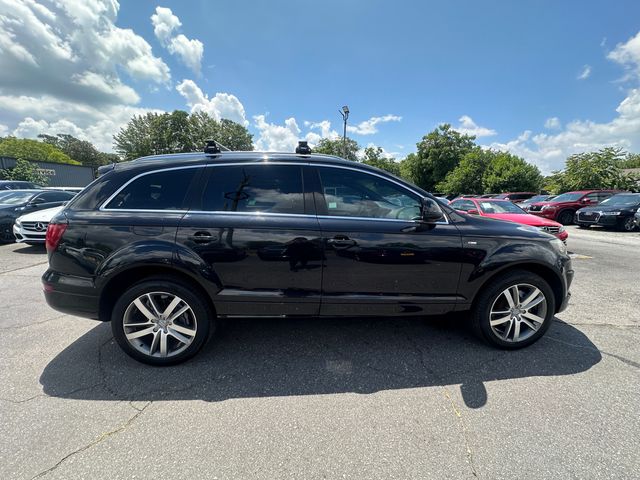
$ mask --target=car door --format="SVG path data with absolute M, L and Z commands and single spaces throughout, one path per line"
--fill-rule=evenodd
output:
M 298 316 L 317 315 L 319 311 L 322 270 L 322 245 L 318 223 L 314 210 L 312 195 L 304 195 L 303 165 L 260 163 L 209 166 L 206 170 L 205 186 L 191 209 L 182 220 L 178 231 L 177 242 L 182 247 L 177 254 L 183 257 L 195 256 L 202 265 L 215 276 L 218 287 L 214 301 L 218 315 L 223 317 L 244 316 Z
M 421 209 L 421 196 L 398 182 L 373 172 L 334 166 L 317 166 L 316 170 L 315 200 L 324 247 L 321 314 L 329 316 L 354 315 L 384 315 L 441 313 L 453 309 L 457 298 L 457 288 L 460 271 L 461 237 L 456 227 L 445 218 L 433 226 L 417 222 Z M 435 200 L 427 199 L 430 208 L 441 210 Z

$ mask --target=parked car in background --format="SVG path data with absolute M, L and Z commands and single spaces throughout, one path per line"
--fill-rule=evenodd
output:
M 574 191 L 561 194 L 549 201 L 536 202 L 531 204 L 527 210 L 531 214 L 544 217 L 558 222 L 564 225 L 568 225 L 573 224 L 575 213 L 579 208 L 596 205 L 614 195 L 621 192 L 617 190 L 584 190 L 582 191 Z
M 0 180 L 0 191 L 6 190 L 29 189 L 37 189 L 41 187 L 31 182 L 24 181 L 4 180 Z
M 519 203 L 536 195 L 536 192 L 506 192 L 508 193 L 503 193 L 495 195 L 492 198 L 508 200 L 514 203 Z
M 492 193 L 488 193 L 490 194 L 484 194 L 479 196 L 478 198 L 493 198 L 498 194 Z
M 0 242 L 6 243 L 15 241 L 13 233 L 13 226 L 15 221 L 18 217 L 30 212 L 49 208 L 59 206 L 73 198 L 75 194 L 71 192 L 65 192 L 50 190 L 16 190 L 0 197 Z
M 636 227 L 640 229 L 640 208 L 635 214 L 634 216 L 635 222 Z
M 613 227 L 623 231 L 632 231 L 636 228 L 636 224 L 634 216 L 640 207 L 640 193 L 621 193 L 610 197 L 596 206 L 590 206 L 579 209 L 576 213 L 575 221 L 580 228 L 587 228 L 592 225 L 598 225 L 606 227 Z
M 531 204 L 539 202 L 547 201 L 551 201 L 552 199 L 556 197 L 556 195 L 549 195 L 543 194 L 541 195 L 537 195 L 535 196 L 518 203 L 519 206 L 525 210 L 527 210 Z
M 51 219 L 65 207 L 63 206 L 56 207 L 40 210 L 23 215 L 17 218 L 13 227 L 13 233 L 18 243 L 25 243 L 29 245 L 35 245 L 39 244 L 44 245 L 48 225 Z
M 450 203 L 450 207 L 469 214 L 509 221 L 535 227 L 544 232 L 552 234 L 564 242 L 568 239 L 568 234 L 563 225 L 556 222 L 528 214 L 518 206 L 507 200 L 497 199 L 459 199 Z
M 141 361 L 157 365 L 176 364 L 199 352 L 220 319 L 251 317 L 418 316 L 468 310 L 477 335 L 492 345 L 506 349 L 523 348 L 542 337 L 557 312 L 566 308 L 573 271 L 565 245 L 556 238 L 521 225 L 457 213 L 420 188 L 386 172 L 358 163 L 325 155 L 211 151 L 156 157 L 113 165 L 50 221 L 46 241 L 50 266 L 41 279 L 48 304 L 59 311 L 110 322 L 116 341 L 127 354 Z

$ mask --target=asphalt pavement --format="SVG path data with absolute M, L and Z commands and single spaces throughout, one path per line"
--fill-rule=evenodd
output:
M 467 329 L 463 319 L 244 320 L 229 324 L 194 360 L 173 368 L 155 368 L 139 364 L 122 353 L 113 340 L 109 325 L 60 314 L 46 307 L 38 279 L 47 266 L 43 249 L 18 245 L 0 245 L 0 479 L 64 478 L 280 479 L 467 478 L 632 479 L 640 473 L 640 294 L 640 235 L 570 228 L 569 244 L 576 273 L 569 310 L 558 315 L 547 335 L 532 347 L 514 352 L 496 351 L 478 342 Z

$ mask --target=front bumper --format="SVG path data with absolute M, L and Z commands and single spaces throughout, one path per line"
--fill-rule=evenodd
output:
M 596 225 L 613 227 L 618 225 L 618 224 L 624 217 L 624 215 L 604 215 L 599 212 L 591 212 L 587 213 L 579 212 L 576 215 L 576 221 L 578 224 L 589 225 Z
M 16 242 L 21 243 L 27 242 L 30 243 L 45 243 L 46 235 L 46 229 L 40 232 L 28 230 L 23 227 L 18 227 L 15 223 L 13 226 L 13 233 L 16 238 Z
M 574 271 L 572 268 L 571 262 L 570 261 L 563 266 L 562 275 L 564 282 L 564 295 L 559 305 L 556 310 L 556 313 L 560 313 L 566 309 L 569 303 L 571 296 L 570 287 L 574 277 Z

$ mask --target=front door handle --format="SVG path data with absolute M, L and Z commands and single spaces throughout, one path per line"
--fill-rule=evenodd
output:
M 190 239 L 196 243 L 203 244 L 208 243 L 216 239 L 209 232 L 203 231 L 198 231 L 193 235 L 189 237 Z
M 327 240 L 327 243 L 335 248 L 346 248 L 357 245 L 356 241 L 346 236 L 340 235 L 339 235 Z

